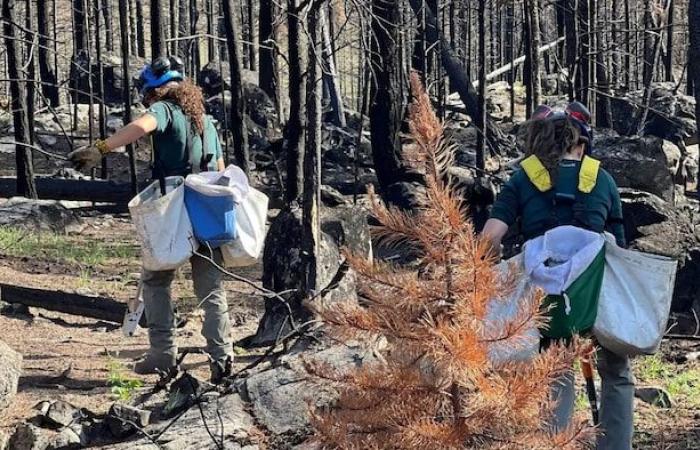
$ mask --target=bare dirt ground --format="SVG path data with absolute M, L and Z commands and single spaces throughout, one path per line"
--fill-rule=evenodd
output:
M 143 331 L 137 337 L 127 338 L 114 324 L 32 308 L 30 314 L 0 315 L 0 338 L 24 355 L 24 372 L 13 405 L 0 414 L 0 430 L 8 431 L 16 423 L 34 415 L 33 406 L 44 399 L 62 399 L 95 412 L 104 412 L 116 398 L 107 380 L 115 374 L 142 382 L 144 391 L 156 381 L 156 377 L 140 377 L 130 372 L 130 366 L 147 348 L 147 337 Z M 12 246 L 7 243 L 8 236 L 0 235 L 0 282 L 26 286 L 105 295 L 124 301 L 135 295 L 139 274 L 138 248 L 128 216 L 123 214 L 108 215 L 84 212 L 86 227 L 80 234 L 59 237 L 48 235 L 24 237 Z M 635 400 L 636 427 L 635 449 L 654 450 L 700 449 L 700 362 L 686 360 L 686 355 L 700 350 L 700 340 L 665 341 L 658 356 L 635 359 L 635 373 L 639 385 L 661 386 L 670 393 L 674 401 L 673 408 L 664 409 Z M 254 332 L 263 309 L 262 299 L 250 287 L 229 280 L 226 284 L 234 329 L 234 339 L 238 340 Z M 189 278 L 189 267 L 183 267 L 172 288 L 180 313 L 187 317 L 188 323 L 177 332 L 181 349 L 199 350 L 205 342 L 200 334 L 201 312 L 197 310 Z M 199 376 L 208 377 L 208 364 L 205 355 L 192 354 L 187 357 L 185 366 Z M 260 266 L 238 272 L 258 283 L 260 278 Z M 244 367 L 255 355 L 241 351 L 236 360 L 236 368 Z M 586 409 L 587 403 L 581 388 L 577 408 Z
M 130 371 L 131 364 L 148 349 L 146 330 L 142 330 L 137 337 L 125 337 L 115 324 L 32 308 L 29 315 L 0 316 L 0 338 L 24 355 L 24 365 L 18 393 L 11 407 L 0 413 L 0 429 L 7 431 L 17 422 L 35 415 L 31 407 L 46 399 L 61 399 L 96 412 L 104 412 L 116 398 L 108 384 L 108 378 L 116 373 L 141 381 L 145 389 L 156 381 L 157 376 L 145 377 L 137 376 Z M 0 282 L 32 287 L 105 295 L 125 302 L 136 293 L 139 274 L 139 265 L 132 226 L 127 216 L 85 218 L 89 226 L 79 235 L 65 236 L 66 244 L 85 247 L 98 255 L 111 247 L 128 244 L 134 250 L 124 258 L 80 255 L 72 259 L 57 258 L 47 249 L 37 251 L 31 255 L 17 255 L 17 251 L 0 247 Z M 180 314 L 188 319 L 186 325 L 177 331 L 180 348 L 199 352 L 205 342 L 201 334 L 201 311 L 197 310 L 188 267 L 183 267 L 173 286 L 173 294 Z M 233 339 L 238 340 L 254 332 L 263 307 L 261 297 L 253 295 L 251 288 L 240 283 L 227 281 L 226 286 L 233 325 Z M 198 376 L 208 379 L 209 371 L 207 359 L 203 354 L 189 354 L 184 366 Z M 259 280 L 259 267 L 237 272 L 255 281 Z M 253 355 L 242 354 L 237 357 L 234 370 L 249 363 Z

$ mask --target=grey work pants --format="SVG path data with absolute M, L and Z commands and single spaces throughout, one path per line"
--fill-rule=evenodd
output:
M 629 358 L 619 356 L 602 347 L 598 352 L 597 365 L 602 384 L 600 396 L 600 422 L 601 434 L 597 440 L 597 450 L 632 450 L 634 385 L 629 362 Z M 574 374 L 573 372 L 558 381 L 553 388 L 554 396 L 558 403 L 555 412 L 555 427 L 560 430 L 567 426 L 574 410 L 575 397 Z
M 221 361 L 232 354 L 231 330 L 225 291 L 222 287 L 222 274 L 208 261 L 195 255 L 190 260 L 192 268 L 192 277 L 195 294 L 204 311 L 204 319 L 202 333 L 207 342 L 206 350 L 214 361 Z M 143 296 L 148 327 L 151 353 L 177 354 L 177 347 L 175 341 L 175 318 L 171 295 L 171 285 L 176 271 L 143 271 Z M 218 264 L 222 263 L 221 250 L 214 250 L 213 258 Z

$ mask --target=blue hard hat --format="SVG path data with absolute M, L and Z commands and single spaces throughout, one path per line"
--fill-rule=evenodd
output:
M 171 81 L 181 81 L 185 79 L 179 69 L 181 65 L 178 59 L 163 56 L 157 58 L 151 64 L 147 64 L 140 72 L 137 84 L 140 93 L 143 95 L 149 90 L 162 86 Z

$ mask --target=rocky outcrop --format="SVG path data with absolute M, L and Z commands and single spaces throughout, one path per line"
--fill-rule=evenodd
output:
M 252 412 L 258 423 L 271 433 L 273 441 L 281 440 L 288 444 L 298 444 L 310 433 L 309 426 L 312 410 L 329 405 L 337 398 L 338 393 L 330 383 L 320 383 L 315 373 L 309 373 L 308 366 L 331 372 L 336 376 L 340 376 L 365 365 L 376 362 L 377 358 L 372 350 L 350 344 L 339 345 L 319 350 L 310 349 L 282 357 L 274 367 L 249 376 L 243 385 L 245 396 L 250 403 Z
M 652 90 L 648 115 L 644 126 L 640 127 L 639 121 L 644 91 L 640 90 L 631 92 L 619 98 L 612 98 L 611 102 L 613 122 L 613 128 L 623 135 L 635 135 L 640 128 L 643 135 L 655 136 L 678 144 L 684 140 L 692 140 L 697 134 L 695 118 L 695 98 L 677 92 L 675 83 L 655 83 Z
M 12 399 L 17 392 L 19 378 L 22 372 L 22 356 L 2 341 L 0 341 L 0 411 L 11 405 Z
M 593 156 L 601 161 L 604 168 L 613 176 L 619 187 L 630 188 L 647 192 L 657 195 L 667 201 L 672 201 L 675 193 L 675 176 L 679 168 L 681 157 L 681 153 L 677 146 L 672 143 L 652 136 L 644 137 L 601 137 L 594 140 Z
M 680 201 L 675 205 L 649 193 L 626 189 L 622 189 L 621 194 L 626 235 L 630 248 L 641 251 L 673 258 L 679 261 L 672 306 L 673 311 L 688 311 L 696 301 L 700 301 L 700 230 L 692 220 L 693 210 L 698 207 Z
M 62 233 L 80 231 L 83 226 L 80 219 L 74 212 L 62 205 L 60 201 L 48 200 L 33 200 L 20 197 L 14 197 L 0 204 L 0 226 L 7 226 L 23 228 L 34 230 Z

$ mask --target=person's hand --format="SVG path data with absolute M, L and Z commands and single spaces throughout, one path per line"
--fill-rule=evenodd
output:
M 94 146 L 87 146 L 78 149 L 68 154 L 68 159 L 78 171 L 87 170 L 95 168 L 102 158 L 102 153 Z

